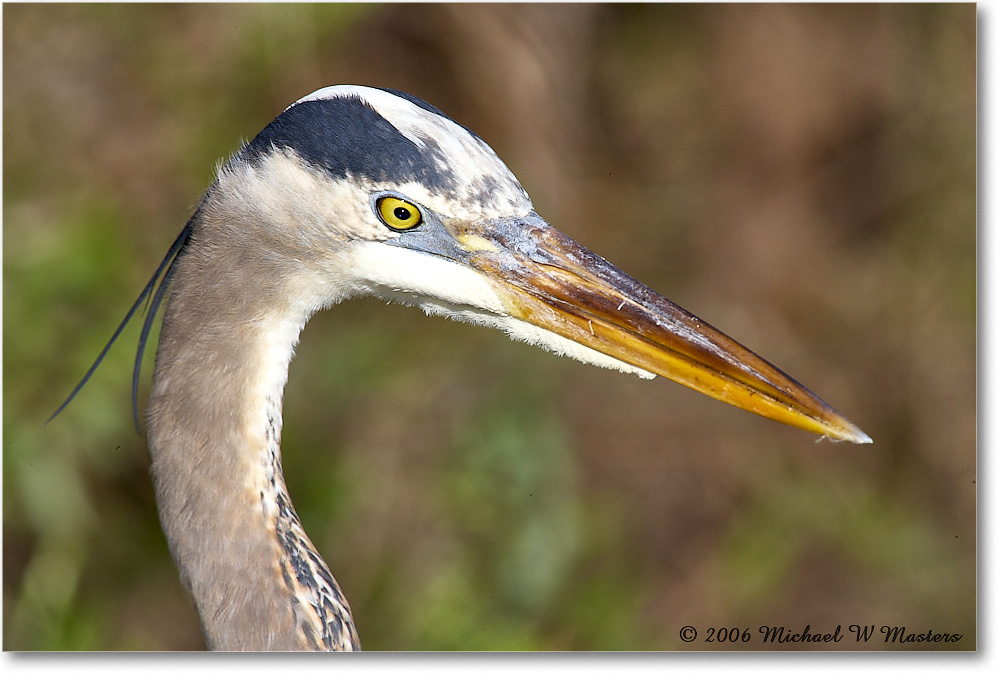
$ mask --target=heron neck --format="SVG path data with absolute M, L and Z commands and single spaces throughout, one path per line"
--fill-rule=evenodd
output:
M 294 346 L 310 311 L 288 306 L 281 288 L 260 283 L 260 270 L 248 269 L 246 260 L 219 261 L 218 250 L 210 265 L 193 246 L 177 259 L 161 331 L 148 416 L 148 439 L 160 518 L 173 556 L 196 604 L 211 649 L 237 650 L 356 649 L 358 640 L 346 599 L 304 531 L 284 486 L 280 449 L 283 391 Z

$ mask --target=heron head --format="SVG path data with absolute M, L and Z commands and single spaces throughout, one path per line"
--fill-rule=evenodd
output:
M 535 212 L 530 199 L 513 174 L 482 139 L 425 102 L 400 92 L 353 86 L 323 88 L 291 105 L 222 168 L 216 186 L 255 213 L 239 222 L 261 223 L 258 234 L 268 239 L 274 250 L 323 270 L 326 289 L 319 305 L 366 293 L 422 307 L 428 313 L 494 327 L 515 338 L 588 363 L 649 377 L 661 375 L 730 404 L 834 439 L 865 443 L 871 439 L 826 403 L 756 354 L 645 286 L 550 226 Z

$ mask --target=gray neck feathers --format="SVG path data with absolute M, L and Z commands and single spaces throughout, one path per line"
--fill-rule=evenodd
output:
M 254 242 L 253 228 L 237 232 L 238 214 L 220 213 L 218 208 L 203 208 L 189 243 L 176 262 L 160 337 L 148 417 L 148 438 L 160 517 L 173 556 L 194 598 L 210 648 L 232 650 L 357 649 L 358 641 L 347 601 L 303 529 L 286 490 L 281 469 L 280 445 L 282 396 L 289 363 L 301 329 L 312 310 L 289 306 L 282 276 Z

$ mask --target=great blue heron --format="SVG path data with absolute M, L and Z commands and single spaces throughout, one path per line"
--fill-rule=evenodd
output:
M 173 558 L 194 599 L 210 648 L 233 650 L 357 649 L 359 642 L 346 598 L 304 531 L 285 488 L 280 459 L 283 389 L 299 332 L 313 313 L 351 297 L 368 294 L 421 307 L 425 312 L 500 329 L 512 337 L 588 363 L 649 377 L 659 374 L 741 408 L 832 438 L 867 444 L 870 438 L 819 398 L 749 350 L 646 287 L 553 228 L 538 216 L 517 179 L 484 141 L 425 102 L 402 92 L 355 86 L 323 88 L 295 102 L 225 163 L 159 268 L 88 373 L 59 410 L 80 390 L 143 300 L 152 293 L 151 308 L 143 325 L 133 378 L 133 403 L 143 348 L 160 302 L 167 296 L 147 417 L 147 435 L 160 517 Z

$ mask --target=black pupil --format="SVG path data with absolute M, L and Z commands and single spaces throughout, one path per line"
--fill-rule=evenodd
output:
M 397 219 L 401 221 L 407 221 L 411 216 L 410 212 L 406 207 L 399 206 L 394 209 L 393 214 Z

